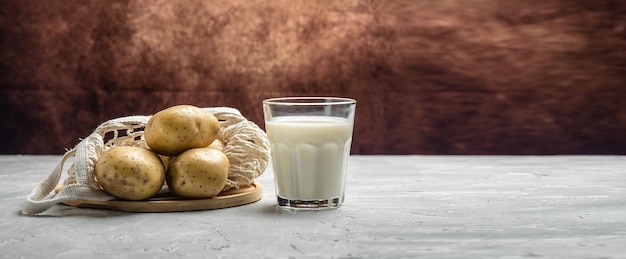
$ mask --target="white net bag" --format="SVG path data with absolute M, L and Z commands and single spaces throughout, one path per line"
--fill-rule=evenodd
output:
M 37 214 L 45 211 L 57 203 L 80 199 L 84 199 L 104 201 L 116 199 L 101 189 L 94 176 L 94 166 L 102 153 L 114 146 L 132 146 L 147 147 L 143 135 L 143 129 L 151 116 L 128 116 L 107 121 L 98 126 L 93 133 L 84 139 L 72 149 L 66 152 L 57 166 L 48 177 L 36 186 L 23 203 L 21 209 L 23 214 Z M 253 183 L 255 178 L 259 177 L 267 168 L 270 156 L 270 145 L 265 132 L 254 123 L 244 118 L 237 109 L 226 107 L 217 107 L 213 108 L 204 108 L 213 114 L 220 122 L 221 131 L 218 137 L 225 145 L 223 151 L 229 159 L 230 165 L 227 182 L 223 191 L 239 188 Z M 72 156 L 74 160 L 67 172 L 67 177 L 64 181 L 61 189 L 54 193 L 63 173 L 63 166 Z

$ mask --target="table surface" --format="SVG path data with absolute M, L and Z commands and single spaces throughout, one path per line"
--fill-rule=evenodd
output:
M 0 156 L 1 206 L 0 256 L 7 258 L 121 258 L 228 257 L 360 257 L 497 258 L 626 258 L 626 156 L 350 156 L 346 202 L 337 210 L 294 212 L 280 210 L 276 207 L 272 170 L 268 169 L 258 180 L 264 187 L 264 199 L 251 204 L 226 209 L 168 213 L 130 213 L 107 210 L 87 209 L 58 205 L 37 216 L 22 215 L 19 210 L 23 200 L 52 170 L 60 160 L 60 156 Z

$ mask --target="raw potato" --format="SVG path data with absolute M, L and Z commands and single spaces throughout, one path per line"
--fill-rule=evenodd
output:
M 197 148 L 185 151 L 171 161 L 167 173 L 166 181 L 170 190 L 179 196 L 187 198 L 210 198 L 215 196 L 221 192 L 225 186 L 228 178 L 228 172 L 230 164 L 226 155 L 220 151 L 212 148 Z
M 128 200 L 143 200 L 154 196 L 162 187 L 165 180 L 165 169 L 161 160 L 156 153 L 148 149 L 140 147 L 117 146 L 110 149 L 101 155 L 96 164 L 94 169 L 97 180 L 104 190 L 110 194 L 118 198 Z
M 167 171 L 169 164 L 169 162 L 174 158 L 170 156 L 160 155 L 159 156 L 163 164 L 166 171 Z
M 162 155 L 171 156 L 175 156 L 189 149 L 196 148 L 205 147 L 211 144 L 218 136 L 220 131 L 220 127 L 218 119 L 207 110 L 191 105 L 179 105 L 167 108 L 158 112 L 151 117 L 147 123 L 144 130 L 144 135 L 146 143 L 150 149 Z
M 225 147 L 224 143 L 218 139 L 216 139 L 208 146 L 206 147 L 216 149 L 223 152 L 223 151 Z

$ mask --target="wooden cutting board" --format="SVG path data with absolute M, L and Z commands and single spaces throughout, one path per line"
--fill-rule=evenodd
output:
M 152 198 L 147 200 L 141 201 L 114 200 L 104 201 L 81 199 L 63 202 L 66 205 L 83 208 L 106 209 L 130 212 L 172 212 L 191 211 L 219 209 L 243 205 L 255 202 L 261 199 L 263 195 L 263 189 L 261 183 L 255 182 L 252 185 L 244 186 L 236 190 L 232 190 L 220 193 L 218 196 L 207 199 L 185 199 L 177 196 L 167 195 Z

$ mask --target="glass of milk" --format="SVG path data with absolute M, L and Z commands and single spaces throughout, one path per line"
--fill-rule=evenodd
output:
M 263 103 L 266 131 L 272 147 L 272 164 L 278 204 L 281 208 L 309 210 L 330 209 L 337 208 L 344 202 L 344 196 L 346 173 L 352 138 L 356 101 L 352 99 L 333 97 L 285 97 L 264 100 Z

